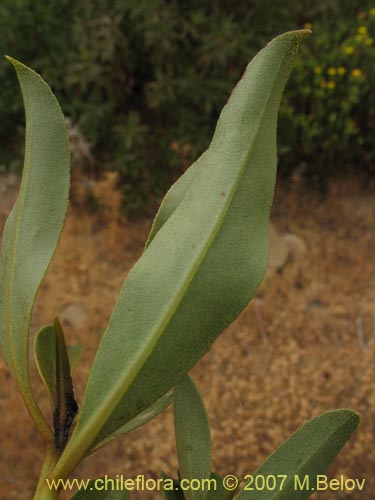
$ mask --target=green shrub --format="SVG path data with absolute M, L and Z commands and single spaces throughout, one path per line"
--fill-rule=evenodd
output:
M 333 30 L 331 20 L 321 19 L 312 25 L 308 25 L 314 32 L 314 42 L 304 48 L 304 55 L 291 80 L 288 95 L 281 109 L 280 118 L 280 145 L 281 169 L 290 172 L 297 163 L 303 163 L 308 173 L 324 178 L 327 173 L 340 173 L 348 166 L 362 167 L 369 171 L 374 168 L 373 159 L 373 130 L 371 125 L 375 120 L 375 96 L 373 90 L 375 83 L 375 55 L 374 48 L 375 22 L 375 7 L 354 14 L 350 24 L 345 19 L 338 16 Z
M 209 4 L 200 0 L 185 1 L 141 0 L 132 3 L 115 0 L 51 0 L 47 5 L 31 0 L 4 0 L 0 8 L 1 50 L 10 53 L 43 73 L 61 102 L 63 111 L 80 130 L 91 146 L 98 167 L 118 170 L 127 210 L 145 208 L 151 195 L 158 196 L 207 146 L 220 110 L 235 82 L 240 76 L 248 60 L 272 37 L 281 31 L 291 30 L 306 23 L 313 24 L 314 36 L 303 60 L 291 82 L 289 96 L 281 111 L 280 142 L 280 167 L 285 174 L 302 164 L 323 177 L 327 172 L 342 171 L 343 163 L 369 168 L 371 129 L 369 90 L 375 83 L 374 70 L 369 61 L 371 54 L 370 35 L 358 38 L 357 28 L 367 26 L 369 34 L 374 27 L 372 11 L 375 5 L 372 1 L 328 0 L 324 2 L 267 0 L 252 3 L 215 0 Z M 21 147 L 22 128 L 15 134 L 15 129 L 23 120 L 17 92 L 9 84 L 11 78 L 6 63 L 0 67 L 0 77 L 4 83 L 0 97 L 1 143 L 0 163 L 9 164 Z M 346 75 L 327 76 L 328 69 L 345 67 Z M 343 49 L 352 45 L 355 53 L 347 54 Z M 316 67 L 322 68 L 322 74 L 313 73 Z M 351 72 L 357 69 L 363 73 L 359 76 Z

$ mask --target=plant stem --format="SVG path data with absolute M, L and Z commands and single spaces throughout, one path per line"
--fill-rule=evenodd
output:
M 46 479 L 59 458 L 59 453 L 52 444 L 47 446 L 45 456 L 36 490 L 34 496 L 34 500 L 56 500 L 59 496 L 59 490 L 50 489 L 46 483 Z

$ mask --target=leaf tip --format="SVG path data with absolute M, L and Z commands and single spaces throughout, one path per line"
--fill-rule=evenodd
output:
M 4 56 L 10 63 L 14 65 L 19 64 L 20 64 L 19 61 L 18 61 L 12 57 L 6 54 Z
M 339 419 L 342 423 L 342 425 L 346 427 L 347 431 L 347 439 L 356 431 L 359 425 L 360 421 L 360 417 L 359 413 L 351 409 L 341 408 L 342 409 L 337 409 L 329 411 L 322 415 L 327 417 L 331 419 L 332 418 L 337 420 Z
M 5 57 L 13 66 L 17 73 L 18 75 L 20 71 L 25 70 L 26 66 L 22 63 L 16 59 L 8 55 L 5 55 Z
M 341 411 L 343 415 L 345 415 L 353 422 L 353 426 L 357 428 L 360 422 L 360 414 L 357 412 L 351 409 L 347 409 L 345 408 L 337 411 Z
M 337 413 L 336 414 L 340 413 L 342 415 L 352 419 L 359 422 L 360 418 L 360 416 L 358 412 L 354 410 L 346 408 L 338 408 L 340 409 L 331 410 L 332 415 L 333 414 Z
M 312 31 L 309 29 L 299 29 L 301 30 L 296 30 L 287 32 L 280 36 L 280 37 L 284 37 L 290 40 L 292 40 L 296 43 L 297 47 L 301 44 L 304 39 L 312 34 Z
M 311 35 L 312 34 L 312 30 L 310 29 L 300 29 L 302 30 L 297 30 L 297 34 L 298 32 L 301 38 L 302 39 L 306 37 Z

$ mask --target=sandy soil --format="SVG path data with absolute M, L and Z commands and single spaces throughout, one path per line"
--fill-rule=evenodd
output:
M 270 276 L 249 305 L 192 371 L 192 375 L 203 395 L 212 427 L 214 469 L 220 473 L 242 476 L 253 471 L 272 450 L 305 421 L 329 409 L 345 407 L 357 410 L 361 416 L 361 426 L 329 471 L 331 477 L 341 474 L 354 478 L 367 478 L 365 492 L 344 492 L 322 493 L 315 497 L 324 500 L 336 498 L 371 500 L 375 498 L 373 473 L 375 462 L 373 427 L 375 419 L 374 362 L 375 333 L 374 316 L 374 228 L 375 188 L 353 178 L 330 184 L 327 195 L 312 194 L 296 184 L 278 187 L 272 218 L 281 232 L 293 232 L 304 240 L 308 250 L 302 258 L 290 258 L 281 271 Z M 111 209 L 92 216 L 82 205 L 70 209 L 59 248 L 38 297 L 32 324 L 32 333 L 58 315 L 62 318 L 69 343 L 81 342 L 86 347 L 74 379 L 77 397 L 80 401 L 92 359 L 126 273 L 140 254 L 151 220 L 119 222 Z M 177 476 L 172 414 L 170 408 L 152 422 L 91 456 L 76 470 L 75 477 L 87 478 L 108 475 L 157 477 L 161 471 Z M 0 482 L 1 499 L 31 499 L 41 460 L 41 444 L 23 407 L 5 363 L 1 357 L 0 413 L 1 417 Z M 0 233 L 16 189 L 12 180 L 3 176 L 0 180 Z M 44 410 L 49 412 L 46 394 L 33 369 L 35 390 Z M 157 493 L 137 493 L 134 498 L 161 498 Z

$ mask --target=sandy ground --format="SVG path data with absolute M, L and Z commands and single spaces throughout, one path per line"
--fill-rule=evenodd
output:
M 297 185 L 278 186 L 272 219 L 280 231 L 294 233 L 304 240 L 308 251 L 301 258 L 289 258 L 282 270 L 269 277 L 240 317 L 225 331 L 191 373 L 203 396 L 212 427 L 214 470 L 220 473 L 242 476 L 253 471 L 272 450 L 305 421 L 329 409 L 346 407 L 355 409 L 361 416 L 361 426 L 329 471 L 331 478 L 341 474 L 353 478 L 366 478 L 365 492 L 323 492 L 315 497 L 324 500 L 335 498 L 375 500 L 374 470 L 375 454 L 373 427 L 375 420 L 374 361 L 375 334 L 374 315 L 374 229 L 375 187 L 355 179 L 332 182 L 325 197 L 308 192 Z M 118 222 L 110 210 L 91 216 L 83 206 L 70 209 L 60 245 L 37 300 L 32 325 L 32 333 L 58 315 L 62 318 L 69 343 L 81 342 L 86 347 L 74 379 L 78 401 L 81 397 L 92 359 L 126 273 L 140 254 L 150 225 L 150 220 Z M 177 468 L 172 415 L 170 408 L 152 422 L 91 456 L 76 470 L 75 477 L 91 478 L 104 475 L 134 477 L 139 474 L 155 478 L 163 471 L 176 477 Z M 0 492 L 3 499 L 31 499 L 42 456 L 41 444 L 24 409 L 4 361 L 1 357 L 0 416 L 1 421 Z M 8 177 L 0 177 L 0 234 L 16 188 Z M 46 394 L 33 369 L 32 373 L 36 392 L 44 411 L 49 412 Z M 161 498 L 161 494 L 141 492 L 133 496 L 140 499 Z

